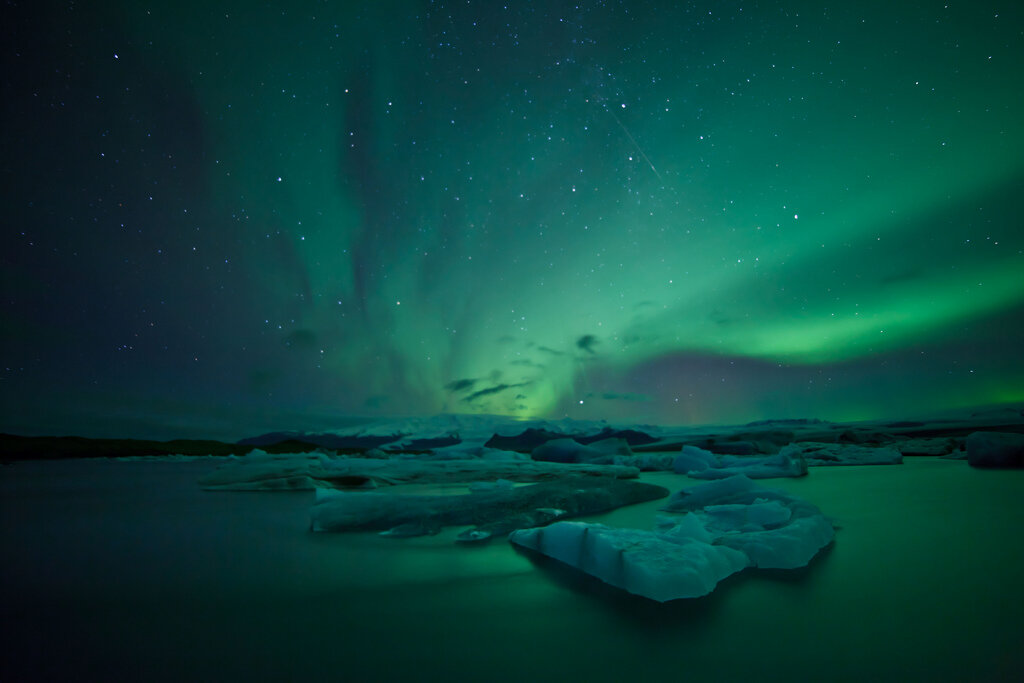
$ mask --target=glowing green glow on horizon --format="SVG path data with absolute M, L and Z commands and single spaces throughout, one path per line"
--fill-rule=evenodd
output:
M 1024 234 L 1005 190 L 1024 178 L 1020 41 L 1009 18 L 963 33 L 956 15 L 938 8 L 894 58 L 896 20 L 869 9 L 877 35 L 853 9 L 808 13 L 804 25 L 760 11 L 728 12 L 727 24 L 706 24 L 676 12 L 622 22 L 610 9 L 569 16 L 574 29 L 547 43 L 524 32 L 521 44 L 475 35 L 472 8 L 443 25 L 455 47 L 436 46 L 438 26 L 400 2 L 358 17 L 342 9 L 301 4 L 285 16 L 255 8 L 245 9 L 247 30 L 201 10 L 169 27 L 178 40 L 157 46 L 202 76 L 195 86 L 217 143 L 207 172 L 223 215 L 244 213 L 249 239 L 244 263 L 259 276 L 268 319 L 286 335 L 301 331 L 311 340 L 304 372 L 337 390 L 321 407 L 350 412 L 487 412 L 540 417 L 570 402 L 590 382 L 672 354 L 702 353 L 808 366 L 847 362 L 944 342 L 977 320 L 1024 305 Z M 1014 396 L 1011 374 L 991 380 L 986 396 Z M 671 420 L 672 405 L 644 408 Z

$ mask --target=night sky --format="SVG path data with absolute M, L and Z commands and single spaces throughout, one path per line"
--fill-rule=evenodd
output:
M 946 408 L 1024 400 L 1024 12 L 1019 1 L 820 2 L 234 2 L 7 1 L 2 11 L 2 413 L 0 430 L 25 434 L 238 437 L 276 429 L 342 426 L 348 417 L 476 413 L 685 424 L 794 417 L 850 420 L 909 416 Z

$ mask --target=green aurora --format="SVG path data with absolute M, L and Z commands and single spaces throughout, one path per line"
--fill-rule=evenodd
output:
M 398 415 L 469 412 L 680 423 L 741 421 L 773 417 L 870 418 L 1024 399 L 1024 213 L 1024 17 L 1017 3 L 761 3 L 718 2 L 372 3 L 124 2 L 114 9 L 35 9 L 12 45 L 25 47 L 34 31 L 52 36 L 30 70 L 31 49 L 4 59 L 27 76 L 7 86 L 19 105 L 7 108 L 6 203 L 22 234 L 5 240 L 6 358 L 4 405 L 10 423 L 47 413 L 73 424 L 99 409 L 139 420 L 170 400 L 184 416 L 219 411 L 254 428 L 289 415 Z M 60 286 L 36 287 L 70 269 L 89 292 L 71 318 L 86 327 L 98 308 L 114 303 L 69 360 L 51 334 L 68 325 Z M 68 114 L 40 114 L 65 92 Z M 131 350 L 110 351 L 129 337 Z

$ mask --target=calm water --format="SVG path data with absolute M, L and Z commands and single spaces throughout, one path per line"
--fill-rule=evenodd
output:
M 660 605 L 629 596 L 500 542 L 479 549 L 454 546 L 455 529 L 430 539 L 389 539 L 370 534 L 325 535 L 308 533 L 309 493 L 217 493 L 200 491 L 194 482 L 212 463 L 73 461 L 0 466 L 0 586 L 5 630 L 0 680 L 325 680 L 366 681 L 404 680 L 597 681 L 648 680 L 1024 681 L 1024 471 L 977 471 L 960 462 L 918 459 L 899 467 L 815 468 L 807 479 L 763 481 L 815 502 L 841 526 L 836 543 L 803 572 L 743 574 L 726 581 L 709 598 Z M 658 501 L 592 518 L 616 524 L 650 527 Z M 673 490 L 695 482 L 668 474 L 644 476 Z

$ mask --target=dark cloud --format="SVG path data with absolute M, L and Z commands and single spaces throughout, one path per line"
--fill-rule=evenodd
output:
M 599 341 L 596 336 L 590 334 L 586 334 L 577 339 L 576 344 L 577 348 L 592 354 L 597 354 L 593 347 L 600 342 Z
M 564 355 L 564 352 L 556 350 L 546 346 L 537 346 L 538 350 L 547 353 L 558 356 Z
M 452 381 L 444 385 L 444 388 L 452 392 L 458 392 L 470 390 L 475 384 L 477 379 L 460 379 Z
M 470 403 L 489 395 L 496 394 L 511 388 L 526 386 L 528 382 L 521 382 L 523 383 L 507 384 L 499 384 L 494 386 L 479 390 L 469 395 L 462 399 L 464 402 Z

